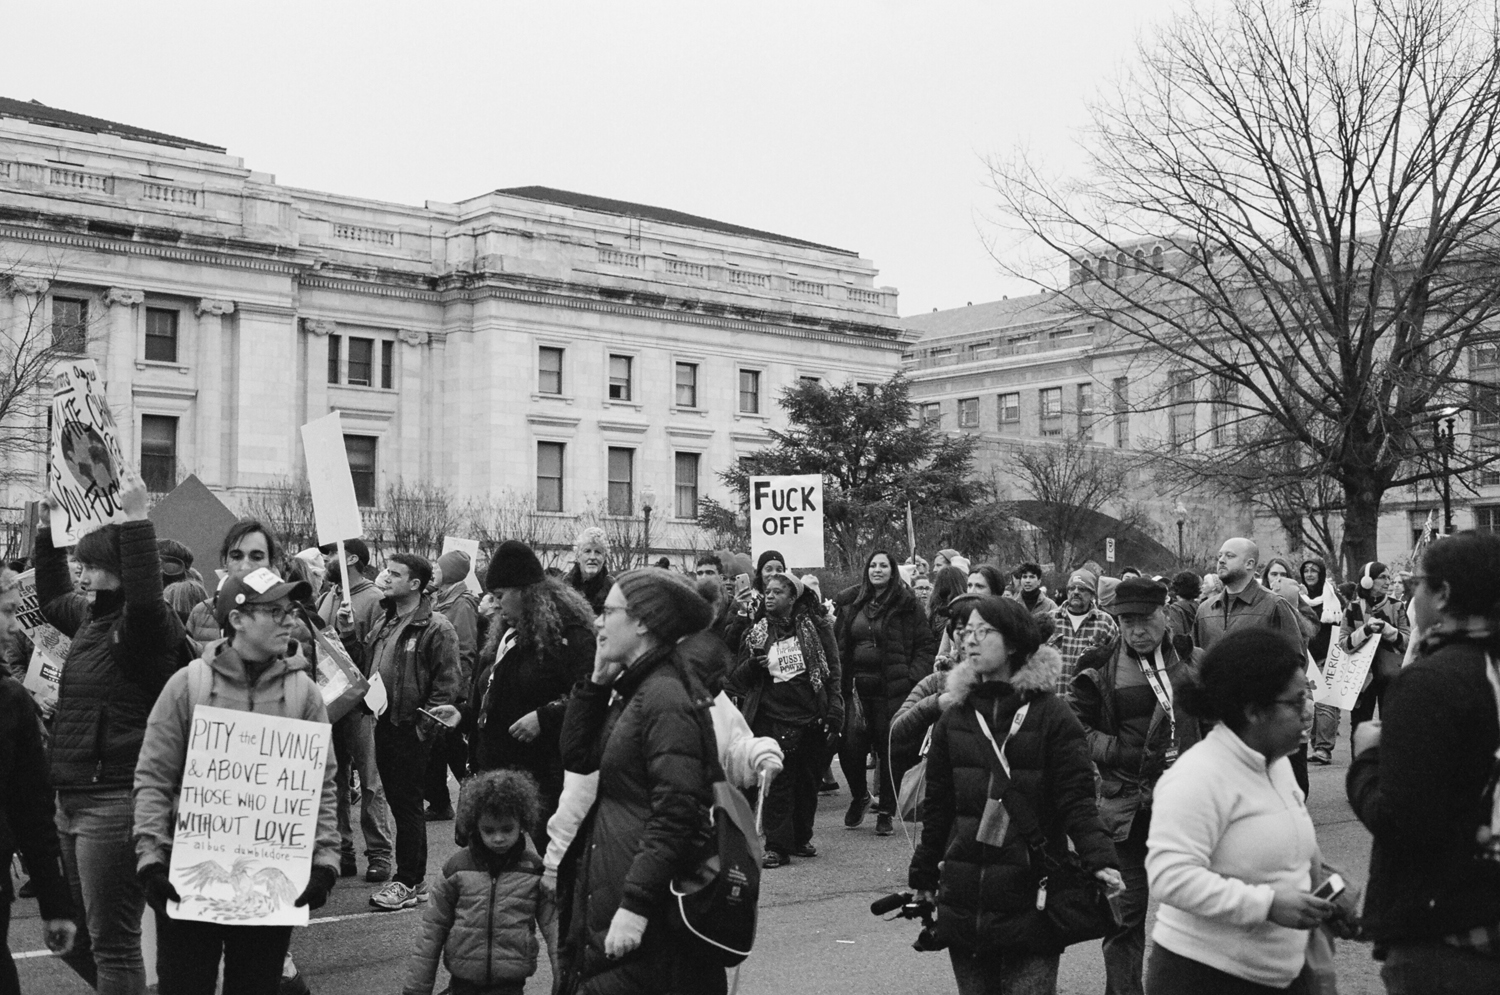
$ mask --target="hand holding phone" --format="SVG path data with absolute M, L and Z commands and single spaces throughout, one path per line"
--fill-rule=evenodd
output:
M 1314 897 L 1329 901 L 1335 901 L 1346 889 L 1346 883 L 1339 873 L 1333 873 L 1320 885 L 1312 893 Z

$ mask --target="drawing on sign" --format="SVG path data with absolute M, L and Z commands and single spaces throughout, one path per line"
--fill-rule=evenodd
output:
M 228 868 L 214 860 L 206 860 L 183 869 L 183 880 L 192 891 L 182 897 L 183 904 L 190 902 L 201 903 L 205 911 L 217 921 L 261 919 L 293 906 L 300 892 L 281 870 L 274 866 L 265 866 L 251 873 L 256 861 L 241 856 Z
M 125 461 L 118 443 L 115 423 L 98 380 L 98 372 L 92 359 L 68 362 L 56 377 L 52 403 L 51 453 L 48 474 L 48 491 L 58 504 L 51 514 L 54 546 L 73 546 L 84 532 L 105 523 L 124 520 L 125 514 L 120 498 Z
M 47 622 L 41 609 L 35 586 L 35 570 L 28 570 L 18 577 L 21 602 L 17 611 L 17 622 L 33 644 L 33 651 L 23 683 L 45 715 L 50 716 L 58 698 L 63 667 L 70 651 L 71 640 Z

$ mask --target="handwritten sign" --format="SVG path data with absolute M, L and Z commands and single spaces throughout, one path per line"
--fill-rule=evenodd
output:
M 445 555 L 452 550 L 458 550 L 468 555 L 470 562 L 470 570 L 465 580 L 466 585 L 471 592 L 477 595 L 482 594 L 482 587 L 476 573 L 479 557 L 479 544 L 477 540 L 467 539 L 444 535 L 441 555 Z M 453 583 L 455 579 L 444 576 L 442 580 L 444 586 Z
M 33 651 L 23 683 L 45 714 L 50 714 L 56 705 L 64 665 L 70 649 L 71 640 L 47 622 L 41 610 L 35 586 L 35 570 L 29 570 L 19 576 L 21 601 L 17 614 L 17 621 L 33 645 Z
M 1380 641 L 1379 636 L 1372 636 L 1363 643 L 1359 649 L 1351 653 L 1344 649 L 1340 640 L 1331 640 L 1328 654 L 1322 673 L 1322 688 L 1315 693 L 1314 698 L 1316 702 L 1334 705 L 1339 708 L 1352 710 L 1371 665 Z
M 52 405 L 51 457 L 48 472 L 48 491 L 60 505 L 50 513 L 54 547 L 74 546 L 81 535 L 100 525 L 124 520 L 126 516 L 120 498 L 125 461 L 119 445 L 115 423 L 92 360 L 76 360 L 64 364 L 55 378 Z
M 362 520 L 354 489 L 344 441 L 340 413 L 335 411 L 326 416 L 303 425 L 301 430 L 304 446 L 309 486 L 314 506 L 315 522 L 319 544 L 326 545 L 342 540 L 360 537 L 363 533 Z
M 236 925 L 307 925 L 309 909 L 293 905 L 309 881 L 331 729 L 327 724 L 200 705 L 195 705 L 176 819 L 169 877 L 183 900 L 168 905 L 172 918 Z
M 824 519 L 823 482 L 820 474 L 772 477 L 752 477 L 749 481 L 752 556 L 758 561 L 763 551 L 776 550 L 787 558 L 787 569 L 824 566 Z

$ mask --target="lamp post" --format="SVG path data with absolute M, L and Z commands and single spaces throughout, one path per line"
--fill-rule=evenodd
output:
M 1184 549 L 1184 527 L 1188 514 L 1188 509 L 1179 497 L 1174 507 L 1173 511 L 1176 518 L 1177 536 L 1178 569 L 1183 569 Z
M 1451 499 L 1450 458 L 1454 450 L 1455 416 L 1445 413 L 1452 409 L 1445 409 L 1432 422 L 1434 446 L 1441 460 L 1442 472 L 1443 536 L 1450 535 L 1453 530 Z
M 641 503 L 644 521 L 644 531 L 643 540 L 645 565 L 649 566 L 651 546 L 650 531 L 651 515 L 656 502 L 656 496 L 653 489 L 649 485 L 641 492 Z

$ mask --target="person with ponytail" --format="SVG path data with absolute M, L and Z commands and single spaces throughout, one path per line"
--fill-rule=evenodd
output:
M 1413 598 L 1416 627 L 1422 634 L 1414 661 L 1391 680 L 1381 704 L 1381 721 L 1364 723 L 1354 735 L 1355 758 L 1345 781 L 1349 802 L 1374 837 L 1363 923 L 1375 941 L 1375 957 L 1384 961 L 1382 976 L 1389 993 L 1440 992 L 1451 995 L 1500 991 L 1500 699 L 1500 536 L 1467 532 L 1435 541 L 1423 556 Z
M 1072 844 L 1086 869 L 1100 879 L 1112 897 L 1124 891 L 1115 849 L 1099 818 L 1086 734 L 1068 704 L 1056 693 L 1062 658 L 1046 642 L 1051 633 L 1051 619 L 1034 617 L 1018 600 L 989 596 L 975 600 L 963 636 L 969 657 L 950 673 L 945 693 L 953 695 L 934 727 L 929 753 L 921 839 L 910 865 L 908 882 L 921 898 L 937 902 L 936 937 L 948 947 L 960 995 L 1000 991 L 1055 993 L 1061 950 L 1048 947 L 1033 931 L 1039 880 L 1025 837 L 1006 828 L 1017 804 L 1030 809 L 1052 855 L 1064 861 Z

